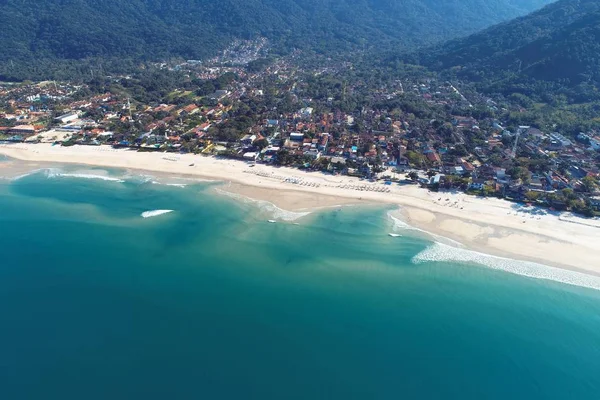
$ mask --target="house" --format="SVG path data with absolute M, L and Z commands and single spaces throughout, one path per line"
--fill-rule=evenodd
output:
M 529 184 L 529 186 L 530 190 L 535 191 L 542 191 L 544 190 L 544 186 L 542 182 L 539 178 L 532 178 Z
M 504 180 L 506 177 L 506 169 L 502 168 L 495 167 L 494 170 L 496 179 L 500 180 Z
M 440 174 L 437 174 L 430 179 L 430 184 L 435 185 L 439 185 L 441 180 L 444 175 Z
M 293 132 L 295 133 L 290 133 L 290 135 L 289 139 L 292 141 L 298 142 L 302 142 L 304 139 L 304 135 L 303 133 Z
M 315 148 L 311 148 L 311 149 L 304 151 L 303 154 L 305 156 L 310 157 L 316 160 L 320 158 L 321 154 L 321 152 Z
M 562 135 L 558 133 L 553 133 L 549 135 L 551 140 L 552 145 L 559 148 L 564 147 L 568 147 L 572 145 L 572 141 L 568 139 Z
M 333 164 L 337 164 L 346 165 L 346 159 L 342 157 L 335 157 L 335 156 L 330 158 L 330 162 Z
M 247 134 L 241 139 L 241 143 L 242 143 L 246 145 L 251 145 L 257 138 L 257 136 L 255 135 Z
M 299 113 L 302 117 L 306 118 L 310 117 L 313 113 L 314 109 L 311 107 L 305 107 L 307 108 L 302 108 L 299 112 Z
M 434 151 L 429 151 L 431 152 L 426 152 L 426 154 L 425 155 L 430 162 L 436 164 L 441 164 L 441 159 L 439 155 Z
M 469 189 L 472 190 L 481 190 L 484 188 L 486 181 L 485 179 L 479 178 L 475 178 L 469 185 Z
M 230 93 L 229 91 L 225 90 L 216 90 L 211 96 L 210 94 L 210 98 L 214 100 L 220 100 L 229 95 Z
M 36 133 L 36 130 L 34 126 L 30 125 L 17 125 L 9 130 L 9 133 L 13 135 L 32 135 Z
M 182 113 L 184 113 L 188 115 L 192 115 L 200 111 L 199 107 L 194 104 L 192 104 L 183 108 Z
M 209 128 L 210 128 L 212 124 L 210 123 L 204 123 L 197 127 L 197 129 L 203 132 L 207 132 Z
M 462 166 L 465 172 L 468 173 L 472 173 L 475 169 L 475 167 L 470 163 L 466 161 L 462 161 Z
M 329 133 L 324 133 L 320 136 L 319 140 L 318 145 L 319 150 L 326 151 L 329 141 Z
M 476 119 L 472 117 L 456 116 L 455 116 L 452 121 L 453 125 L 460 129 L 471 129 L 476 126 L 477 126 L 478 123 Z
M 55 118 L 55 121 L 65 124 L 73 121 L 77 120 L 79 117 L 78 113 L 74 112 L 70 112 L 72 113 L 68 113 Z
M 447 168 L 448 173 L 452 175 L 462 175 L 465 171 L 465 169 L 461 166 L 454 166 Z

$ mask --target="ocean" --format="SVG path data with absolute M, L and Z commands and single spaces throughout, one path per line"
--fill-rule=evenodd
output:
M 600 395 L 600 294 L 598 280 L 537 265 L 490 257 L 449 246 L 389 217 L 390 207 L 338 207 L 305 215 L 284 212 L 269 204 L 222 195 L 219 183 L 164 179 L 116 170 L 67 166 L 43 170 L 15 179 L 0 179 L 0 398 L 5 399 L 535 399 L 598 399 Z

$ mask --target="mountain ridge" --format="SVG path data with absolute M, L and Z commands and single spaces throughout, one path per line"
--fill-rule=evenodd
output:
M 544 81 L 562 82 L 571 85 L 576 85 L 583 82 L 600 81 L 600 2 L 593 0 L 560 0 L 529 15 L 491 27 L 483 31 L 464 38 L 453 40 L 428 51 L 421 51 L 413 61 L 438 71 L 448 71 L 453 70 L 461 77 L 476 81 L 514 79 L 520 80 L 529 79 Z
M 77 60 L 92 57 L 110 57 L 155 60 L 171 57 L 200 58 L 213 54 L 235 38 L 267 37 L 283 47 L 302 46 L 327 52 L 344 51 L 366 45 L 377 46 L 391 43 L 402 48 L 409 48 L 467 34 L 495 23 L 530 11 L 550 2 L 551 0 L 338 0 L 223 0 L 217 3 L 209 0 L 132 0 L 125 2 L 113 0 L 39 0 L 34 3 L 14 0 L 1 0 L 2 11 L 0 15 L 0 51 L 7 56 L 4 61 L 27 62 L 46 59 Z

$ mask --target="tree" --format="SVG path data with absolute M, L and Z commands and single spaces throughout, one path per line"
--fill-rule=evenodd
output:
M 416 152 L 412 151 L 408 151 L 406 155 L 407 159 L 408 159 L 410 164 L 419 167 L 423 164 L 423 156 L 420 154 Z
M 593 193 L 597 187 L 597 183 L 594 178 L 590 176 L 587 176 L 582 179 L 583 188 L 585 192 L 589 193 Z
M 261 150 L 262 150 L 268 146 L 269 144 L 268 140 L 264 138 L 262 138 L 254 141 L 253 145 L 257 147 Z
M 495 195 L 496 192 L 494 187 L 493 186 L 485 185 L 483 188 L 483 193 L 486 197 Z
M 460 157 L 464 157 L 469 155 L 469 153 L 465 146 L 462 144 L 458 144 L 450 151 L 452 155 Z
M 566 188 L 561 191 L 561 192 L 565 199 L 569 201 L 575 200 L 577 197 L 573 190 L 569 188 Z
M 541 193 L 532 191 L 529 191 L 525 193 L 525 197 L 530 201 L 532 201 L 532 202 L 537 200 L 541 197 Z

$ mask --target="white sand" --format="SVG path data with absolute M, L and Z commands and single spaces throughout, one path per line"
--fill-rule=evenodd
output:
M 252 167 L 242 162 L 195 155 L 179 155 L 160 153 L 140 153 L 127 150 L 117 150 L 104 146 L 84 146 L 62 147 L 45 144 L 0 145 L 0 153 L 16 159 L 32 162 L 70 163 L 143 170 L 178 175 L 185 175 L 234 182 L 228 190 L 259 200 L 268 200 L 284 210 L 296 211 L 338 205 L 380 202 L 401 206 L 403 216 L 412 226 L 453 239 L 475 250 L 501 256 L 540 262 L 544 264 L 600 275 L 600 221 L 581 218 L 567 214 L 560 215 L 525 207 L 497 199 L 483 199 L 463 194 L 433 193 L 411 185 L 398 185 L 386 186 L 381 183 L 372 183 L 349 177 L 309 173 L 289 168 L 277 168 L 259 165 Z M 390 192 L 367 191 L 363 188 L 384 190 L 389 188 Z

